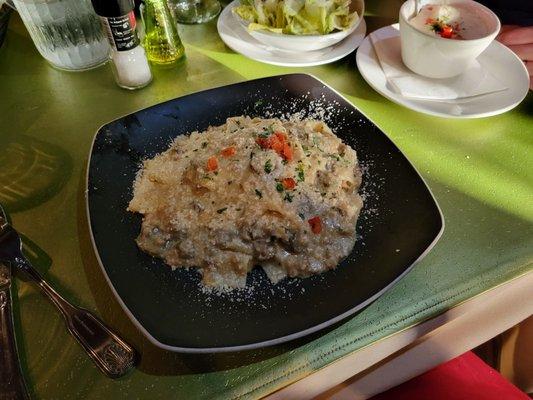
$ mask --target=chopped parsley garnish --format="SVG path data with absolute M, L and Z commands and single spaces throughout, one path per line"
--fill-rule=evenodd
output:
M 282 161 L 283 166 L 284 164 L 285 166 L 288 162 L 288 160 L 284 159 Z
M 319 145 L 317 136 L 313 136 L 313 145 L 318 148 L 321 152 L 323 152 L 325 151 L 321 149 Z
M 204 175 L 203 177 L 203 179 L 212 180 L 214 179 L 212 177 L 208 175 Z
M 208 144 L 207 142 L 203 142 L 202 144 L 202 148 L 206 148 Z
M 294 195 L 293 195 L 288 192 L 286 192 L 284 197 L 284 201 L 285 200 L 289 202 L 292 202 Z
M 430 25 L 432 30 L 438 33 L 439 32 L 443 29 L 442 28 L 440 21 L 437 19 L 435 22 Z
M 300 213 L 298 214 L 301 219 L 304 220 L 305 218 L 304 214 L 302 213 Z
M 274 133 L 273 126 L 274 125 L 271 125 L 267 127 L 263 127 L 263 131 L 257 135 L 260 136 L 258 137 L 265 139 L 267 138 Z
M 192 150 L 195 152 L 196 152 L 199 150 L 197 149 Z
M 302 162 L 298 162 L 298 164 L 296 168 L 297 175 L 297 179 L 299 182 L 303 182 L 305 180 L 304 167 Z
M 276 185 L 276 190 L 279 192 L 283 192 L 284 188 L 282 183 L 281 182 L 277 182 Z
M 261 106 L 263 104 L 263 100 L 259 100 L 255 102 L 254 105 L 255 108 Z
M 216 211 L 218 214 L 222 214 L 223 212 L 227 210 L 227 207 L 226 207 L 219 209 Z
M 429 29 L 440 35 L 441 37 L 446 38 L 451 38 L 455 35 L 457 35 L 457 33 L 460 29 L 458 22 L 453 26 L 449 25 L 447 22 L 449 18 L 445 16 L 435 19 L 433 18 L 428 18 L 426 21 L 426 25 L 429 25 Z
M 269 159 L 265 162 L 264 166 L 264 170 L 266 173 L 270 173 L 272 170 L 272 163 L 270 159 Z
M 257 189 L 255 189 L 255 191 L 256 195 L 260 198 L 264 197 L 263 196 L 261 191 Z

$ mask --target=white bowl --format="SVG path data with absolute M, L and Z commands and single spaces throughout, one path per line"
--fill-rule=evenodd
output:
M 350 11 L 357 11 L 358 17 L 356 21 L 346 30 L 323 35 L 296 35 L 275 33 L 267 30 L 261 30 L 247 31 L 253 37 L 264 44 L 271 47 L 283 50 L 295 52 L 302 52 L 318 50 L 334 45 L 342 40 L 355 31 L 359 25 L 364 13 L 364 0 L 352 0 L 350 7 Z M 244 20 L 238 16 L 234 14 L 247 29 L 250 22 Z
M 402 60 L 407 67 L 417 74 L 432 78 L 447 78 L 459 75 L 466 70 L 471 63 L 487 48 L 497 35 L 500 29 L 500 22 L 497 16 L 488 8 L 472 0 L 448 0 L 447 4 L 468 3 L 474 5 L 479 12 L 479 18 L 483 18 L 489 28 L 487 35 L 481 38 L 466 40 L 460 40 L 448 39 L 423 33 L 414 27 L 407 21 L 415 15 L 416 6 L 414 0 L 408 0 L 400 8 L 399 18 Z M 437 0 L 432 0 L 431 4 L 441 4 L 444 2 Z

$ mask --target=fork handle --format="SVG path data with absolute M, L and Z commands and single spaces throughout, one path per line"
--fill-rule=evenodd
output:
M 102 321 L 87 310 L 74 306 L 66 300 L 49 285 L 42 277 L 31 265 L 28 260 L 19 260 L 19 266 L 32 280 L 38 284 L 41 289 L 62 313 L 69 331 L 77 340 L 102 372 L 111 378 L 117 378 L 126 374 L 134 365 L 136 361 L 136 354 L 134 349 L 125 342 L 106 326 Z
M 28 400 L 29 396 L 24 381 L 19 362 L 16 345 L 12 315 L 12 304 L 9 288 L 0 290 L 0 390 L 0 399 L 5 400 Z

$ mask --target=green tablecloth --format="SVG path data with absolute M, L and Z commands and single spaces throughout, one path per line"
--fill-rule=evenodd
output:
M 446 120 L 415 113 L 392 103 L 374 92 L 362 79 L 355 66 L 354 55 L 328 66 L 294 69 L 275 67 L 246 59 L 226 48 L 218 37 L 214 24 L 182 27 L 181 32 L 187 51 L 187 62 L 176 68 L 155 71 L 155 81 L 142 91 L 130 92 L 116 88 L 109 66 L 82 73 L 67 73 L 54 70 L 39 56 L 18 17 L 12 21 L 4 47 L 0 51 L 0 201 L 10 210 L 14 225 L 25 234 L 28 251 L 36 266 L 73 301 L 99 314 L 139 350 L 143 357 L 137 371 L 115 382 L 102 376 L 68 333 L 56 311 L 31 285 L 18 281 L 17 326 L 23 365 L 32 392 L 40 399 L 103 398 L 146 399 L 243 399 L 260 397 L 305 376 L 339 358 L 440 313 L 462 301 L 531 270 L 533 255 L 533 98 L 531 94 L 518 108 L 501 116 L 469 121 Z M 195 91 L 249 79 L 297 71 L 312 73 L 342 93 L 390 136 L 424 176 L 439 201 L 446 219 L 445 234 L 430 254 L 394 288 L 360 314 L 331 330 L 306 340 L 256 352 L 206 356 L 187 356 L 163 352 L 147 342 L 128 320 L 113 297 L 96 262 L 88 233 L 84 200 L 85 167 L 93 135 L 100 125 L 130 112 Z

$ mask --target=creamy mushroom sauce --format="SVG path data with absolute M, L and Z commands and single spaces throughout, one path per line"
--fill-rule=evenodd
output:
M 325 123 L 317 120 L 288 120 L 230 117 L 223 126 L 210 127 L 204 132 L 176 137 L 168 150 L 145 161 L 134 183 L 134 194 L 127 210 L 143 214 L 142 228 L 136 243 L 142 250 L 161 258 L 172 267 L 198 267 L 205 286 L 233 288 L 245 286 L 247 273 L 256 265 L 262 266 L 271 281 L 275 283 L 287 276 L 305 277 L 332 269 L 351 252 L 356 240 L 356 222 L 363 203 L 358 193 L 361 182 L 361 174 L 355 151 L 335 136 Z

